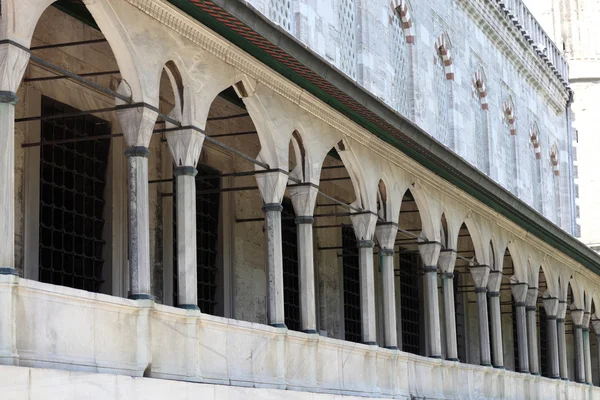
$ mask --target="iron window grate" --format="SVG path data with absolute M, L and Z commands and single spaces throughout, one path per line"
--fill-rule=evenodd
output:
M 282 203 L 283 208 L 282 213 L 282 243 L 284 294 L 284 303 L 285 323 L 289 330 L 300 330 L 300 311 L 298 258 L 297 239 L 297 227 L 295 221 L 295 213 L 291 201 L 285 197 Z
M 402 346 L 403 351 L 419 355 L 421 354 L 421 333 L 420 290 L 420 256 L 415 253 L 406 253 L 400 252 L 399 257 L 400 287 L 401 302 Z
M 219 238 L 220 192 L 215 192 L 221 188 L 221 178 L 217 177 L 221 172 L 207 166 L 198 165 L 198 174 L 196 180 L 196 224 L 197 276 L 198 305 L 203 313 L 214 315 L 217 303 L 216 298 L 218 264 L 217 266 Z M 177 212 L 176 195 L 173 199 L 173 258 L 173 305 L 178 306 L 177 245 Z M 176 193 L 175 178 L 173 184 L 173 193 Z M 208 175 L 212 178 L 201 178 Z M 211 191 L 209 194 L 204 192 Z
M 544 308 L 542 305 L 539 309 L 539 343 L 540 365 L 540 371 L 543 377 L 549 377 L 550 373 L 548 360 L 549 362 L 548 353 L 549 350 L 548 345 L 548 334 L 546 313 Z
M 342 226 L 342 252 L 343 274 L 344 308 L 344 318 L 345 340 L 355 342 L 361 342 L 361 307 L 359 257 L 358 243 L 352 226 Z
M 514 370 L 520 373 L 519 347 L 518 334 L 517 325 L 517 318 L 516 307 L 513 301 L 511 305 L 512 309 L 512 319 L 513 323 L 512 324 L 513 344 Z
M 106 175 L 110 145 L 110 139 L 94 139 L 95 136 L 111 134 L 111 123 L 91 115 L 84 115 L 75 117 L 41 120 L 40 173 L 40 216 L 39 239 L 40 245 L 39 268 L 39 281 L 95 292 L 99 292 L 102 281 L 102 270 L 104 266 L 103 250 L 105 243 L 103 239 Z M 43 95 L 42 100 L 42 116 L 56 115 L 81 111 Z M 46 142 L 74 138 L 84 138 L 88 140 L 59 144 L 51 144 Z

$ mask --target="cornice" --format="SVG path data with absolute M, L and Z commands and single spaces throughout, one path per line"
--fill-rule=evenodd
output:
M 564 112 L 566 102 L 569 96 L 568 89 L 564 87 L 561 81 L 550 68 L 539 56 L 514 25 L 509 23 L 497 5 L 491 1 L 473 0 L 457 0 L 471 18 L 478 23 L 479 27 L 502 53 L 507 58 L 512 61 L 516 68 L 534 88 L 541 92 L 545 100 L 552 105 L 557 113 Z
M 512 239 L 522 239 L 545 255 L 600 284 L 600 277 L 581 264 L 530 233 L 511 220 L 434 173 L 392 145 L 386 142 L 331 107 L 310 93 L 284 78 L 252 56 L 246 53 L 165 0 L 123 0 L 194 43 L 203 49 L 231 65 L 297 105 L 305 111 L 343 133 L 355 141 L 369 148 L 381 158 L 408 172 L 418 181 L 438 191 L 443 195 L 461 203 L 466 207 L 507 231 Z

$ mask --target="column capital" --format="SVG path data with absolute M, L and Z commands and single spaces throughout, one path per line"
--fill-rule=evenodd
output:
M 0 64 L 0 93 L 1 95 L 0 102 L 7 103 L 16 103 L 17 98 L 16 93 L 20 84 L 30 57 L 29 52 L 22 46 L 16 43 L 10 42 L 5 42 L 0 44 L 0 60 L 3 60 Z
M 589 311 L 585 311 L 582 320 L 582 326 L 585 328 L 583 329 L 587 328 L 589 329 L 590 320 L 591 318 L 591 314 Z
M 175 167 L 191 167 L 196 168 L 203 145 L 205 135 L 199 131 L 194 129 L 181 129 L 183 130 L 170 132 L 166 136 L 167 142 L 172 156 Z
M 355 213 L 350 216 L 351 221 L 354 228 L 355 233 L 357 241 L 372 241 L 374 234 L 377 221 L 378 217 L 377 215 L 368 211 L 363 211 L 365 212 Z
M 591 319 L 591 324 L 596 334 L 596 335 L 600 337 L 600 319 L 594 318 Z
M 441 272 L 445 274 L 449 274 L 453 276 L 453 274 L 455 267 L 457 255 L 456 250 L 449 249 L 447 250 L 441 250 L 439 254 L 438 260 L 438 264 Z
M 529 287 L 527 291 L 526 302 L 527 306 L 530 307 L 536 307 L 537 303 L 538 289 L 537 287 Z
M 256 179 L 258 187 L 264 203 L 266 204 L 281 203 L 286 187 L 288 180 L 288 176 L 285 171 L 279 170 L 264 172 L 260 171 L 260 167 L 257 166 L 260 172 L 256 174 Z
M 571 312 L 571 316 L 573 321 L 573 325 L 577 327 L 577 326 L 581 327 L 583 322 L 584 314 L 584 310 L 580 309 L 572 309 Z
M 377 239 L 378 243 L 382 250 L 393 251 L 395 244 L 397 234 L 398 230 L 398 225 L 392 222 L 386 222 L 384 223 L 377 223 L 375 230 L 375 235 Z
M 499 293 L 502 281 L 503 276 L 501 271 L 494 270 L 489 272 L 489 274 L 487 286 L 490 293 Z
M 116 114 L 120 124 L 127 147 L 144 147 L 148 148 L 150 143 L 156 121 L 158 115 L 157 111 L 143 106 L 138 107 L 126 107 L 117 110 Z
M 528 286 L 527 283 L 521 282 L 511 282 L 511 289 L 514 299 L 515 303 L 519 305 L 525 306 L 527 295 Z
M 313 217 L 317 197 L 319 189 L 316 185 L 309 183 L 302 183 L 302 184 L 289 185 L 288 190 L 295 214 L 300 217 Z
M 543 303 L 547 317 L 552 317 L 556 318 L 557 314 L 558 314 L 559 302 L 558 298 L 550 296 L 547 296 L 543 298 Z
M 437 266 L 440 253 L 441 249 L 441 244 L 438 242 L 423 242 L 418 245 L 418 249 L 424 265 L 427 267 L 435 267 Z
M 567 305 L 566 301 L 563 301 L 559 300 L 559 303 L 557 313 L 557 319 L 560 320 L 562 319 L 564 322 L 565 316 L 566 318 Z
M 478 265 L 469 267 L 469 270 L 473 279 L 476 290 L 479 289 L 486 289 L 488 281 L 490 271 L 490 267 L 487 265 Z

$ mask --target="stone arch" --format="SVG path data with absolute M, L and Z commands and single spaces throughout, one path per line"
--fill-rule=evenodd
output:
M 528 277 L 526 260 L 523 256 L 523 252 L 520 245 L 514 240 L 510 240 L 507 245 L 507 249 L 509 250 L 512 260 L 514 269 L 514 277 L 518 283 L 528 283 L 529 275 Z
M 413 20 L 412 16 L 411 7 L 407 0 L 392 0 L 390 4 L 391 12 L 389 18 L 390 25 L 393 21 L 393 13 L 397 13 L 400 18 L 402 24 L 402 28 L 404 32 L 407 44 L 414 44 L 415 38 L 415 30 L 413 24 Z
M 539 130 L 538 126 L 536 122 L 535 122 L 530 126 L 529 136 L 531 144 L 532 144 L 536 159 L 541 159 L 541 150 L 539 134 Z
M 558 146 L 556 142 L 554 142 L 550 150 L 550 159 L 552 167 L 553 174 L 556 176 L 560 176 L 559 157 L 559 151 Z
M 487 101 L 487 79 L 484 70 L 480 65 L 475 72 L 472 78 L 472 93 L 473 97 L 479 99 L 479 101 L 483 110 L 488 110 L 489 107 Z
M 490 251 L 491 233 L 489 232 L 485 232 L 485 227 L 480 223 L 477 220 L 473 215 L 469 215 L 465 218 L 464 223 L 469 233 L 474 246 L 475 258 L 478 264 L 483 265 L 487 265 L 491 267 L 489 249 Z
M 440 200 L 427 191 L 420 183 L 414 182 L 408 189 L 414 198 L 417 208 L 418 206 L 422 227 L 421 235 L 429 241 L 440 241 L 440 233 L 442 209 L 441 208 Z
M 444 69 L 446 75 L 446 79 L 450 80 L 454 80 L 453 60 L 451 52 L 452 45 L 447 33 L 443 32 L 438 35 L 434 44 L 434 64 L 438 63 L 440 59 L 443 63 Z
M 503 102 L 502 109 L 503 121 L 508 127 L 510 135 L 514 136 L 517 132 L 516 127 L 516 122 L 514 102 L 511 95 Z

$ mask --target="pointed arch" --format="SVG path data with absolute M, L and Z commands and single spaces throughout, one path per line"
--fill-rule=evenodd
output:
M 444 68 L 445 74 L 447 80 L 454 80 L 453 60 L 451 51 L 452 45 L 447 33 L 443 32 L 438 35 L 434 44 L 434 65 L 441 61 Z
M 557 143 L 555 141 L 551 147 L 549 155 L 550 155 L 550 159 L 552 167 L 553 173 L 556 177 L 560 175 L 559 160 L 559 151 Z
M 475 72 L 472 78 L 472 93 L 473 97 L 478 99 L 481 106 L 482 110 L 488 110 L 489 107 L 487 101 L 487 79 L 483 67 L 479 66 Z
M 536 160 L 537 159 L 541 159 L 541 150 L 539 133 L 539 129 L 536 121 L 531 125 L 530 129 L 529 134 L 530 143 L 532 144 L 534 151 Z
M 406 0 L 392 0 L 390 4 L 391 6 L 391 12 L 389 16 L 390 25 L 393 21 L 394 15 L 396 12 L 400 18 L 402 30 L 403 29 L 407 44 L 414 44 L 415 40 L 415 33 L 410 3 Z
M 509 96 L 503 103 L 502 107 L 503 121 L 505 123 L 509 130 L 510 135 L 515 136 L 517 133 L 516 126 L 515 107 L 514 102 L 512 96 Z

